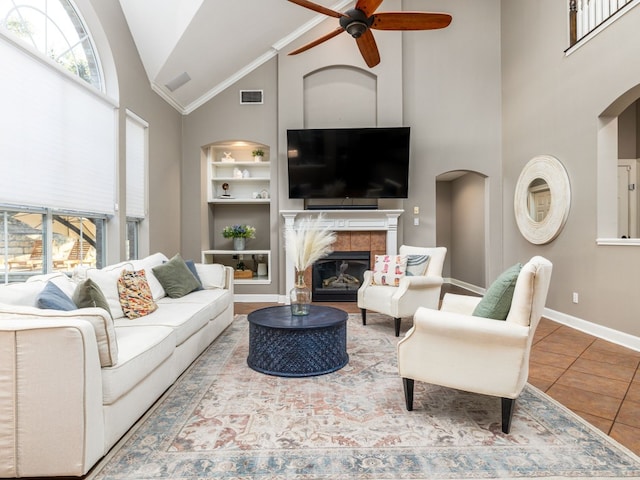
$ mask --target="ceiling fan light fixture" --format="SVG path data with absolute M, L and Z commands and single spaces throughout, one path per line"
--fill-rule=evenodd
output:
M 367 30 L 368 26 L 366 23 L 358 21 L 354 21 L 347 25 L 346 30 L 353 38 L 358 38 Z

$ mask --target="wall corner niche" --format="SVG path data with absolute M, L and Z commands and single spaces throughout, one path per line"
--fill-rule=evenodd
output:
M 562 163 L 555 157 L 548 155 L 539 155 L 531 159 L 524 167 L 517 181 L 514 198 L 514 209 L 516 221 L 521 234 L 531 243 L 539 245 L 548 243 L 556 238 L 564 226 L 570 209 L 571 195 L 569 177 Z

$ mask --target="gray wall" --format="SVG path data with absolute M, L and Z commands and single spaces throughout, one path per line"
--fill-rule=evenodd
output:
M 334 28 L 335 19 L 328 19 L 289 47 L 277 59 L 262 67 L 185 118 L 183 135 L 182 202 L 182 248 L 192 258 L 204 248 L 210 248 L 210 226 L 217 223 L 206 204 L 206 186 L 201 147 L 216 140 L 243 139 L 259 141 L 271 147 L 273 189 L 271 242 L 273 289 L 251 287 L 253 293 L 284 293 L 284 261 L 279 210 L 303 208 L 302 201 L 289 199 L 287 194 L 286 153 L 286 129 L 319 126 L 387 126 L 406 125 L 412 127 L 410 197 L 405 201 L 384 201 L 381 208 L 405 208 L 399 227 L 400 244 L 436 245 L 436 176 L 452 170 L 471 170 L 489 178 L 485 186 L 486 206 L 481 242 L 474 244 L 476 263 L 469 265 L 463 253 L 450 248 L 446 266 L 457 266 L 450 273 L 451 278 L 467 278 L 484 286 L 503 270 L 501 231 L 502 227 L 500 61 L 500 1 L 494 0 L 481 2 L 405 0 L 401 5 L 405 10 L 442 11 L 451 13 L 454 19 L 450 27 L 442 30 L 421 32 L 375 32 L 381 57 L 381 64 L 371 70 L 365 67 L 352 37 L 341 35 L 296 57 L 285 55 L 289 50 L 312 40 Z M 249 114 L 255 107 L 239 107 L 236 93 L 239 88 L 264 88 L 267 103 L 277 97 L 277 107 L 266 103 L 262 110 Z M 419 226 L 413 226 L 413 206 L 420 207 Z M 400 9 L 399 0 L 386 0 L 385 9 Z M 359 75 L 353 69 L 366 73 L 361 80 L 350 79 Z M 324 92 L 325 102 L 318 102 L 318 92 Z
M 141 255 L 160 251 L 170 256 L 180 250 L 181 217 L 180 213 L 181 194 L 180 178 L 181 152 L 181 128 L 182 116 L 151 90 L 148 79 L 118 2 L 91 1 L 110 44 L 117 72 L 120 99 L 119 118 L 119 140 L 118 147 L 120 184 L 125 185 L 125 110 L 129 109 L 149 123 L 149 217 L 144 229 L 148 231 L 148 240 L 141 245 Z M 107 264 L 123 260 L 126 256 L 123 208 L 118 216 L 109 223 L 110 234 Z M 124 188 L 120 190 L 118 202 L 122 207 L 125 203 Z
M 600 246 L 596 245 L 599 197 L 616 195 L 615 191 L 598 191 L 597 165 L 599 116 L 613 104 L 610 114 L 617 115 L 637 99 L 638 95 L 621 97 L 640 83 L 640 64 L 637 60 L 637 49 L 629 47 L 639 41 L 640 9 L 636 8 L 566 57 L 564 51 L 568 46 L 567 28 L 568 20 L 567 3 L 554 0 L 502 1 L 502 40 L 504 225 L 504 262 L 508 264 L 539 254 L 547 257 L 555 264 L 547 306 L 564 314 L 635 335 L 640 335 L 640 324 L 637 320 L 640 303 L 637 289 L 640 279 L 640 249 L 630 246 Z M 571 208 L 565 228 L 552 243 L 542 246 L 531 245 L 519 234 L 511 207 L 516 182 L 522 168 L 529 159 L 540 154 L 549 154 L 558 158 L 568 170 L 571 186 Z M 572 304 L 572 292 L 579 292 L 579 304 Z M 609 166 L 615 169 L 615 157 Z
M 484 271 L 478 279 L 476 267 L 467 268 L 463 252 L 453 248 L 448 250 L 448 262 L 451 267 L 450 277 L 478 281 L 481 287 L 489 283 L 503 270 L 502 245 L 501 125 L 500 30 L 500 2 L 496 0 L 485 0 L 481 2 L 455 1 L 424 1 L 413 0 L 403 2 L 403 9 L 451 13 L 453 17 L 451 25 L 444 30 L 406 33 L 403 37 L 403 70 L 404 122 L 412 127 L 412 152 L 411 197 L 404 205 L 408 214 L 416 205 L 420 207 L 420 226 L 416 227 L 410 222 L 404 223 L 404 242 L 411 244 L 436 244 L 436 176 L 449 171 L 462 170 L 478 172 L 488 178 L 485 194 L 487 205 L 485 230 L 479 234 L 486 246 L 485 252 L 480 254 Z
M 243 222 L 257 227 L 256 238 L 247 248 L 272 249 L 272 266 L 277 264 L 279 228 L 277 211 L 278 207 L 276 192 L 281 188 L 278 182 L 278 161 L 277 108 L 278 94 L 276 86 L 277 74 L 277 59 L 273 59 L 242 79 L 184 118 L 183 127 L 182 197 L 181 212 L 182 220 L 181 241 L 184 254 L 199 260 L 202 250 L 213 248 L 216 236 L 220 237 L 222 228 L 226 225 Z M 207 203 L 206 164 L 203 148 L 212 143 L 227 140 L 243 140 L 257 142 L 270 147 L 272 201 L 270 212 L 265 214 L 266 208 L 259 208 L 255 214 L 248 208 L 229 207 L 210 209 Z M 272 294 L 277 292 L 277 272 L 272 268 L 272 285 L 238 285 L 235 290 L 239 293 Z M 239 92 L 243 89 L 259 89 L 264 91 L 264 105 L 239 105 Z

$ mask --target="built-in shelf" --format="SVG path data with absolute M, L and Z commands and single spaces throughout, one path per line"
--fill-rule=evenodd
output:
M 250 142 L 223 142 L 214 144 L 209 147 L 208 158 L 208 202 L 213 203 L 226 203 L 230 204 L 249 203 L 269 203 L 271 198 L 270 183 L 271 165 L 269 161 L 269 148 L 261 144 Z M 252 153 L 257 147 L 266 152 L 260 161 L 253 160 Z
M 248 269 L 254 271 L 254 275 L 251 279 L 247 278 L 234 278 L 234 284 L 271 284 L 271 250 L 205 250 L 201 252 L 202 258 L 202 263 L 218 263 L 230 266 L 235 268 L 240 261 L 244 262 Z M 257 275 L 255 271 L 259 269 L 258 263 L 264 263 L 266 266 L 266 275 Z M 262 255 L 262 260 L 259 259 Z

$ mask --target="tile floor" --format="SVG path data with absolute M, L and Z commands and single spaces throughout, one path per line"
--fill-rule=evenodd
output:
M 628 349 L 543 318 L 537 329 L 531 354 L 529 382 L 640 456 L 640 352 Z M 273 305 L 264 303 L 235 303 L 235 314 L 246 314 L 258 308 Z M 360 313 L 354 302 L 322 303 L 338 307 L 350 313 Z M 390 319 L 390 333 L 393 334 L 392 320 Z

